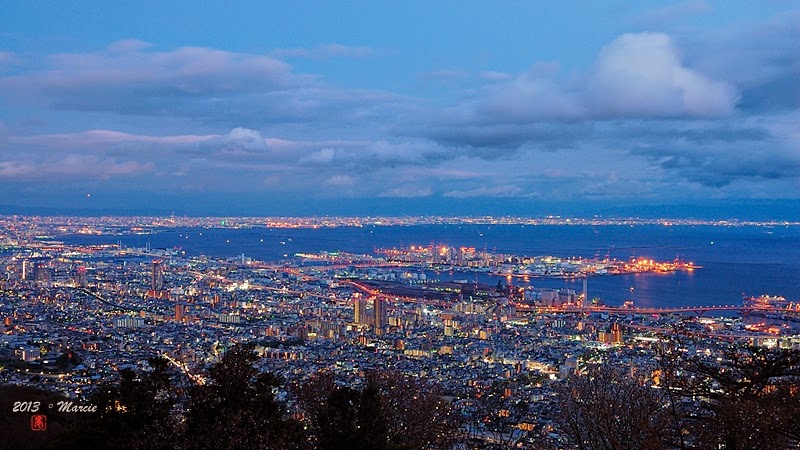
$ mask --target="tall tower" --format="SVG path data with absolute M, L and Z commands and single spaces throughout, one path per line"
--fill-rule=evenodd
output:
M 584 274 L 583 285 L 583 302 L 582 306 L 589 306 L 590 302 L 588 296 L 588 275 Z
M 386 304 L 384 299 L 382 299 L 379 297 L 375 297 L 374 302 L 374 316 L 375 330 L 376 334 L 383 334 L 388 323 L 388 317 Z
M 358 324 L 362 324 L 366 322 L 366 301 L 361 294 L 357 294 L 354 304 L 354 323 Z
M 163 286 L 163 269 L 161 260 L 153 260 L 152 264 L 151 285 L 151 289 L 154 293 L 154 294 L 161 290 Z

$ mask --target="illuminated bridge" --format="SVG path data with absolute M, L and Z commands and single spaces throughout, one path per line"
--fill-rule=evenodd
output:
M 650 315 L 692 313 L 701 316 L 708 312 L 736 311 L 746 316 L 754 311 L 758 311 L 780 313 L 792 313 L 800 316 L 800 311 L 793 311 L 777 308 L 735 305 L 697 306 L 665 308 L 639 307 L 585 306 L 568 305 L 549 307 L 544 307 L 521 304 L 516 304 L 518 311 L 526 311 L 543 314 L 552 313 L 564 313 L 587 314 L 599 313 L 620 314 L 641 314 Z

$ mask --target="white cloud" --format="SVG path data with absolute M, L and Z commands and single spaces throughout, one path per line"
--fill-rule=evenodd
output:
M 605 47 L 599 54 L 587 83 L 587 94 L 589 103 L 594 116 L 603 117 L 725 116 L 733 112 L 739 97 L 738 92 L 729 84 L 711 79 L 696 71 L 682 65 L 678 54 L 669 36 L 658 33 L 624 34 Z
M 13 136 L 8 139 L 12 143 L 67 147 L 79 147 L 84 148 L 94 146 L 106 146 L 118 144 L 125 142 L 140 142 L 169 145 L 176 145 L 196 143 L 219 137 L 219 135 L 188 135 L 154 136 L 132 134 L 111 130 L 90 130 L 82 132 Z
M 264 138 L 258 131 L 245 128 L 234 128 L 228 134 L 217 137 L 213 137 L 200 143 L 197 147 L 202 151 L 215 156 L 215 157 L 227 159 L 232 158 L 262 158 L 269 155 L 270 151 L 269 146 Z
M 678 117 L 727 117 L 734 113 L 740 94 L 731 84 L 712 79 L 696 70 L 684 65 L 670 37 L 661 33 L 639 33 L 622 35 L 604 47 L 587 73 L 572 76 L 566 81 L 559 76 L 559 65 L 551 63 L 537 63 L 528 71 L 504 80 L 502 74 L 492 79 L 480 90 L 472 92 L 468 98 L 457 105 L 445 108 L 430 128 L 430 137 L 444 141 L 467 143 L 476 146 L 516 144 L 538 138 L 538 133 L 532 133 L 529 127 L 542 127 L 543 123 L 567 123 L 581 120 Z
M 313 152 L 309 155 L 300 159 L 300 163 L 306 163 L 314 165 L 324 165 L 333 162 L 336 156 L 337 150 L 333 148 L 323 148 Z

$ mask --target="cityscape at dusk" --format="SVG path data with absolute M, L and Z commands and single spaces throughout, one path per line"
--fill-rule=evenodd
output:
M 5 1 L 0 9 L 0 424 L 0 449 L 326 450 L 633 449 L 800 449 L 800 7 L 789 1 L 757 0 L 498 2 L 152 1 L 86 2 Z

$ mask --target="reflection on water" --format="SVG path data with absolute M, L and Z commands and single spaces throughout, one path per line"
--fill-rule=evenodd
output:
M 144 247 L 148 241 L 153 248 L 181 246 L 188 256 L 201 255 L 227 257 L 242 254 L 261 260 L 279 260 L 298 252 L 343 251 L 358 253 L 372 253 L 375 247 L 386 248 L 435 243 L 474 247 L 479 250 L 519 255 L 581 256 L 591 258 L 596 255 L 626 260 L 633 256 L 664 260 L 672 260 L 679 257 L 703 266 L 692 272 L 654 273 L 591 277 L 588 283 L 589 297 L 601 297 L 608 305 L 619 305 L 632 298 L 637 306 L 665 307 L 740 304 L 742 295 L 782 295 L 793 301 L 800 297 L 800 227 L 776 227 L 766 231 L 761 227 L 663 226 L 593 226 L 443 225 L 397 227 L 367 227 L 308 229 L 206 229 L 184 228 L 172 233 L 159 233 L 146 235 L 100 236 L 76 235 L 62 238 L 66 243 L 118 243 L 133 247 Z M 582 279 L 500 278 L 478 273 L 480 283 L 495 285 L 499 282 L 547 288 L 568 288 L 582 291 Z M 441 272 L 430 277 L 448 281 L 463 280 L 475 281 L 476 273 Z

